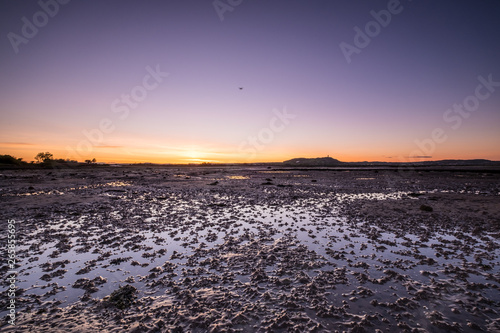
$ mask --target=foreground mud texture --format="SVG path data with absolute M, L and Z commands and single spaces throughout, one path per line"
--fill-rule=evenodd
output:
M 499 270 L 500 204 L 500 173 L 432 170 L 402 174 L 391 170 L 334 170 L 280 169 L 273 167 L 142 167 L 96 167 L 62 170 L 0 170 L 0 193 L 2 216 L 0 238 L 3 245 L 7 240 L 7 220 L 15 220 L 17 241 L 16 327 L 7 323 L 8 283 L 3 280 L 0 298 L 1 330 L 8 332 L 210 332 L 468 332 L 477 331 L 500 332 L 500 274 Z M 0 271 L 4 277 L 10 269 L 4 258 Z

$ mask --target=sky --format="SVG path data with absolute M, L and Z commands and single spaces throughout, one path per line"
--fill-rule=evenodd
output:
M 342 161 L 411 161 L 482 158 L 500 161 L 500 2 L 492 0 L 471 1 L 393 0 L 388 1 L 276 0 L 161 0 L 129 1 L 52 0 L 26 1 L 0 0 L 0 154 L 9 154 L 30 162 L 38 152 L 50 151 L 55 157 L 81 161 L 94 158 L 99 162 L 133 163 L 276 162 L 298 157 L 333 157 Z

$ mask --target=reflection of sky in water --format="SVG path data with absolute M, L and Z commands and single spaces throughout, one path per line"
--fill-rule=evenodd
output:
M 339 193 L 335 197 L 341 201 L 352 201 L 361 199 L 374 200 L 400 199 L 405 196 L 411 192 L 406 192 L 398 191 L 400 192 L 384 193 L 358 193 L 354 194 L 344 193 Z
M 37 191 L 18 193 L 17 194 L 9 193 L 3 194 L 6 196 L 26 196 L 49 195 L 63 195 L 68 192 L 83 190 L 100 188 L 109 187 L 123 187 L 131 185 L 127 182 L 117 181 L 113 181 L 115 182 L 101 183 L 100 184 L 84 185 L 67 188 L 57 189 L 45 191 Z
M 204 200 L 188 200 L 176 195 L 166 194 L 159 200 L 153 200 L 154 204 L 144 204 L 150 194 L 146 193 L 129 200 L 136 211 L 129 212 L 127 206 L 104 215 L 96 214 L 79 216 L 72 219 L 60 218 L 44 229 L 34 230 L 29 234 L 33 239 L 19 247 L 19 251 L 26 250 L 40 239 L 38 233 L 65 233 L 74 247 L 54 258 L 49 257 L 55 250 L 56 241 L 40 245 L 40 253 L 26 252 L 20 259 L 21 264 L 18 287 L 26 290 L 25 295 L 32 294 L 40 295 L 50 290 L 54 283 L 67 289 L 43 300 L 64 299 L 68 305 L 84 294 L 84 290 L 70 287 L 78 279 L 102 276 L 108 280 L 92 297 L 101 298 L 115 290 L 128 277 L 133 276 L 135 280 L 132 284 L 142 291 L 147 291 L 145 278 L 152 268 L 163 265 L 167 261 L 177 265 L 174 272 L 178 274 L 175 280 L 181 279 L 188 257 L 201 245 L 209 249 L 224 243 L 230 237 L 241 238 L 237 246 L 243 246 L 251 240 L 265 234 L 268 242 L 277 241 L 282 238 L 289 238 L 317 253 L 320 259 L 329 262 L 323 269 L 346 266 L 353 271 L 368 272 L 371 277 L 378 278 L 383 276 L 382 266 L 396 264 L 392 269 L 423 283 L 430 279 L 419 272 L 425 270 L 436 273 L 435 279 L 446 279 L 450 277 L 442 272 L 445 265 L 463 266 L 465 262 L 475 262 L 474 254 L 487 251 L 489 242 L 496 242 L 491 235 L 479 237 L 468 234 L 460 234 L 475 244 L 467 253 L 453 246 L 464 242 L 456 236 L 455 230 L 435 234 L 422 242 L 420 236 L 408 233 L 402 236 L 383 231 L 375 226 L 368 227 L 362 223 L 349 223 L 346 218 L 338 215 L 336 201 L 363 199 L 381 200 L 402 198 L 404 191 L 387 194 L 378 193 L 325 195 L 319 198 L 299 199 L 293 204 L 284 204 L 280 206 L 232 204 L 207 211 Z M 62 278 L 56 277 L 47 282 L 40 279 L 45 273 L 37 266 L 49 262 L 54 262 L 69 260 L 63 269 L 68 270 Z M 491 273 L 498 274 L 499 249 L 494 249 L 483 263 L 492 266 Z M 97 262 L 90 272 L 80 275 L 74 274 L 84 267 L 86 262 L 97 259 L 104 253 L 109 251 L 111 256 Z M 416 265 L 415 252 L 436 261 L 434 265 Z M 484 273 L 470 274 L 470 281 L 487 283 Z M 216 194 L 211 199 L 221 203 L 234 201 L 232 197 Z M 452 247 L 453 253 L 446 257 L 437 255 L 439 248 L 445 250 Z M 114 223 L 125 219 L 134 225 L 118 228 Z M 130 258 L 115 266 L 109 262 L 118 258 Z M 103 248 L 98 244 L 104 239 L 115 239 Z M 158 288 L 147 292 L 159 295 L 164 293 L 164 289 Z M 133 249 L 124 247 L 131 242 L 142 248 Z M 150 264 L 146 267 L 132 265 L 133 261 Z M 235 253 L 224 253 L 227 258 L 242 255 Z M 180 258 L 170 259 L 174 251 L 180 254 Z M 243 282 L 248 281 L 248 276 L 236 276 Z M 89 247 L 85 252 L 77 251 L 85 246 Z M 266 269 L 270 272 L 275 268 L 271 266 Z M 115 186 L 127 186 L 123 182 Z M 109 221 L 100 225 L 98 221 Z M 143 236 L 137 241 L 136 235 Z M 166 250 L 163 254 L 157 251 Z
M 237 180 L 241 180 L 250 179 L 250 177 L 248 176 L 235 175 L 233 176 L 227 176 L 228 179 Z

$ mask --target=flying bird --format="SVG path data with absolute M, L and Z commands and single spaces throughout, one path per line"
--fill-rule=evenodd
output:
M 239 87 L 239 90 L 242 90 L 243 88 L 244 87 Z

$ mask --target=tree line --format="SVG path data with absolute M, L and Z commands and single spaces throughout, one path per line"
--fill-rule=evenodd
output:
M 26 165 L 33 164 L 45 166 L 52 166 L 56 164 L 78 164 L 79 162 L 75 160 L 65 159 L 55 159 L 53 154 L 49 152 L 40 152 L 34 157 L 35 161 L 28 162 L 24 161 L 23 162 L 23 158 L 17 158 L 11 155 L 0 155 L 0 164 L 13 165 L 21 166 Z M 96 164 L 97 160 L 94 158 L 92 159 L 88 159 L 83 162 L 89 164 Z

